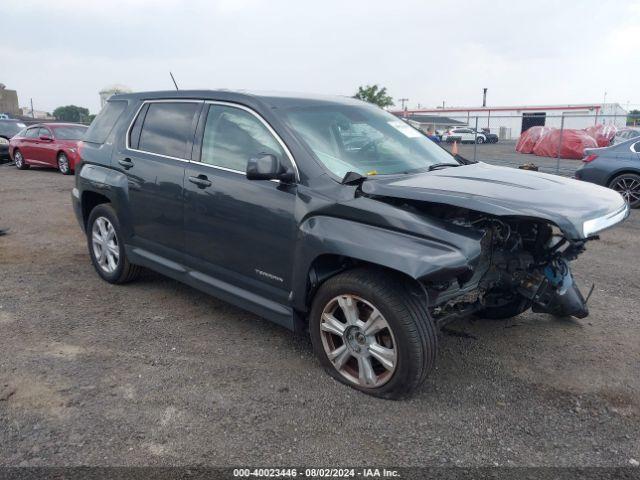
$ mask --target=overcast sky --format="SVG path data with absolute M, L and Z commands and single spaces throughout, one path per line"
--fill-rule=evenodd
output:
M 394 99 L 408 96 L 410 106 L 434 107 L 444 100 L 447 106 L 480 105 L 483 87 L 488 87 L 488 105 L 545 104 L 601 102 L 606 90 L 608 102 L 640 104 L 640 0 L 612 1 L 597 0 L 461 1 L 232 0 L 212 1 L 144 0 L 58 0 L 52 1 L 2 0 L 2 33 L 0 40 L 0 82 L 18 91 L 20 106 L 26 106 L 32 97 L 36 109 L 51 111 L 59 105 L 75 104 L 88 107 L 94 114 L 99 108 L 98 90 L 110 84 L 124 84 L 136 91 L 172 89 L 168 70 L 173 71 L 181 89 L 204 88 L 258 89 L 346 95 L 354 94 L 358 85 L 376 83 L 386 86 Z

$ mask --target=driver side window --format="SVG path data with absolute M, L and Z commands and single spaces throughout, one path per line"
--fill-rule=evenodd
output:
M 285 152 L 275 138 L 260 120 L 250 113 L 239 108 L 220 105 L 210 105 L 204 131 L 202 147 L 201 162 L 207 164 L 245 173 L 248 159 L 265 154 L 275 155 L 282 163 L 287 163 Z

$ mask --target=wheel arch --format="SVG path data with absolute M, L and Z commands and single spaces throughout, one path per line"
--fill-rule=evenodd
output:
M 358 268 L 366 268 L 379 271 L 383 271 L 394 276 L 412 286 L 412 289 L 415 293 L 426 296 L 426 289 L 418 280 L 399 270 L 380 264 L 353 257 L 335 254 L 325 254 L 320 255 L 313 260 L 310 266 L 308 274 L 308 283 L 305 298 L 305 304 L 309 307 L 319 287 L 328 280 L 337 275 L 346 271 Z
M 86 227 L 90 215 L 92 210 L 98 205 L 107 203 L 111 203 L 111 199 L 110 199 L 105 195 L 89 190 L 82 192 L 81 199 L 82 214 L 83 224 Z
M 627 168 L 624 167 L 620 170 L 619 170 L 612 174 L 608 177 L 606 182 L 606 186 L 609 187 L 612 181 L 617 177 L 621 175 L 627 174 L 631 174 L 640 176 L 640 170 L 634 170 L 633 168 L 625 167 Z

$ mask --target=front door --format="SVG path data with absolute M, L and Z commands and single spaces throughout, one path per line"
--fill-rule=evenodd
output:
M 127 211 L 122 213 L 129 215 L 126 224 L 131 226 L 131 237 L 126 242 L 167 258 L 178 260 L 184 247 L 183 222 L 183 194 L 185 167 L 190 159 L 196 123 L 203 102 L 171 101 L 153 101 L 145 104 L 140 110 L 130 130 L 126 146 L 114 156 L 113 165 L 127 176 L 129 194 Z
M 245 175 L 248 159 L 263 154 L 273 154 L 287 166 L 291 161 L 281 142 L 259 116 L 248 109 L 227 104 L 211 104 L 206 107 L 198 130 L 200 161 L 189 163 L 185 176 L 185 235 L 186 249 L 193 267 L 214 278 L 282 305 L 286 304 L 291 286 L 293 247 L 295 240 L 294 209 L 296 185 L 284 185 L 274 181 L 248 180 Z
M 57 167 L 57 161 L 55 148 L 53 146 L 54 138 L 51 130 L 45 127 L 40 127 L 35 144 L 35 149 L 34 158 L 48 166 Z M 42 140 L 42 138 L 48 138 L 51 140 Z

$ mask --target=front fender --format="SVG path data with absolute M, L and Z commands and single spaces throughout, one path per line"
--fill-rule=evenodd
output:
M 308 284 L 308 275 L 313 263 L 319 256 L 328 254 L 343 256 L 389 268 L 403 273 L 417 280 L 430 280 L 449 279 L 469 272 L 481 252 L 480 242 L 464 243 L 466 251 L 451 245 L 434 240 L 345 219 L 323 216 L 315 216 L 305 221 L 300 227 L 295 256 L 293 279 L 294 308 L 304 311 L 307 307 L 306 295 Z

